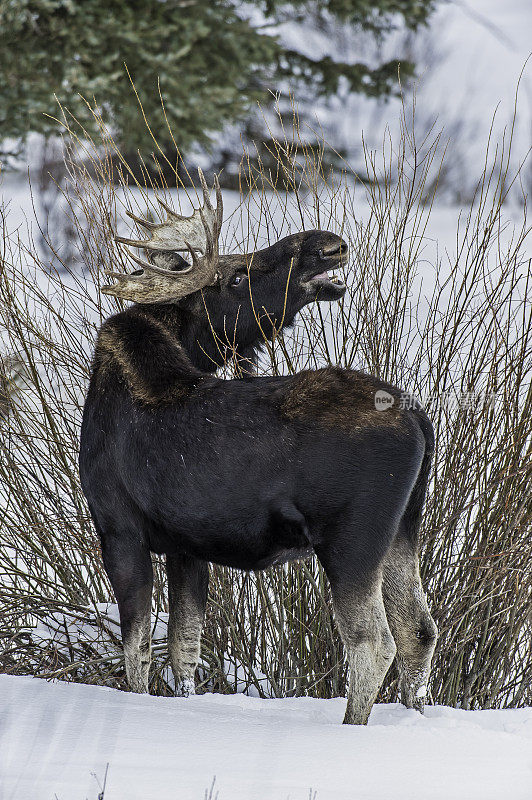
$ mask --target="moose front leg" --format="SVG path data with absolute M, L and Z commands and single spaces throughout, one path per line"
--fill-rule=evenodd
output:
M 148 693 L 148 679 L 151 655 L 151 606 L 153 575 L 151 556 L 148 548 L 137 541 L 134 536 L 121 536 L 114 533 L 101 536 L 103 561 L 117 600 L 119 611 L 127 681 L 131 692 Z
M 430 667 L 437 637 L 437 628 L 430 613 L 420 579 L 417 549 L 407 538 L 399 534 L 389 551 L 384 564 L 383 583 L 383 595 L 387 618 L 397 647 L 397 658 L 400 677 L 401 702 L 408 708 L 414 708 L 423 713 L 430 671 Z
M 169 602 L 168 643 L 171 664 L 175 682 L 175 692 L 177 696 L 189 696 L 195 693 L 194 677 L 200 654 L 201 635 L 207 598 L 209 576 L 207 563 L 185 554 L 174 554 L 166 556 Z

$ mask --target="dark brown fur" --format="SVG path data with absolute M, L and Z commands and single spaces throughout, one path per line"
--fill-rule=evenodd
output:
M 383 383 L 364 373 L 349 371 L 334 367 L 328 367 L 314 371 L 304 371 L 294 376 L 291 382 L 284 391 L 281 406 L 282 413 L 289 419 L 311 421 L 325 428 L 341 430 L 352 433 L 365 427 L 399 426 L 404 416 L 397 403 L 384 411 L 377 409 L 375 405 L 375 392 L 384 387 Z M 393 387 L 387 386 L 388 390 L 397 396 L 397 392 Z
M 204 380 L 205 375 L 194 368 L 176 336 L 172 326 L 165 320 L 165 315 L 137 306 L 135 312 L 114 316 L 102 326 L 98 339 L 93 365 L 93 374 L 98 384 L 103 388 L 111 375 L 127 388 L 133 399 L 146 406 L 153 408 L 186 400 L 191 390 Z M 142 358 L 143 350 L 138 348 L 132 340 L 132 330 L 136 340 L 143 338 L 151 343 Z M 155 362 L 158 370 L 152 369 Z

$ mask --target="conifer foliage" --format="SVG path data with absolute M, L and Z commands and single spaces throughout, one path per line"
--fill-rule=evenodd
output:
M 324 0 L 317 2 L 266 0 L 244 4 L 235 0 L 59 0 L 9 0 L 0 5 L 0 141 L 10 136 L 22 141 L 29 132 L 51 133 L 58 127 L 51 118 L 59 113 L 55 97 L 92 131 L 95 120 L 83 101 L 101 103 L 102 120 L 111 125 L 123 150 L 153 148 L 151 136 L 138 112 L 138 104 L 124 65 L 128 70 L 156 138 L 171 144 L 164 114 L 184 151 L 194 143 L 206 144 L 211 133 L 244 116 L 256 99 L 266 103 L 281 85 L 295 91 L 310 86 L 316 94 L 328 96 L 335 92 L 343 76 L 352 91 L 376 96 L 388 93 L 397 74 L 397 60 L 378 64 L 346 63 L 332 55 L 314 58 L 283 46 L 278 24 L 289 21 L 323 28 L 335 20 L 355 26 L 371 37 L 385 37 L 398 23 L 413 29 L 425 22 L 436 0 Z M 403 76 L 412 65 L 401 63 Z M 165 109 L 160 107 L 159 86 Z

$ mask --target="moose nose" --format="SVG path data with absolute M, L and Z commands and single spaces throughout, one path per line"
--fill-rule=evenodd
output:
M 327 260 L 337 256 L 345 257 L 349 249 L 348 244 L 342 240 L 337 244 L 333 245 L 328 248 L 321 248 L 319 251 L 319 256 L 321 260 Z

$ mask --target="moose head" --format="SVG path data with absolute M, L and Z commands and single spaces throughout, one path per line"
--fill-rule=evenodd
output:
M 203 172 L 198 170 L 203 192 L 203 205 L 188 217 L 179 215 L 158 197 L 168 217 L 164 223 L 155 223 L 127 213 L 138 225 L 147 229 L 149 236 L 145 240 L 115 237 L 119 244 L 144 250 L 147 259 L 140 259 L 128 249 L 128 255 L 142 268 L 131 274 L 108 272 L 118 283 L 101 288 L 104 293 L 145 305 L 177 305 L 181 313 L 180 338 L 199 367 L 213 371 L 229 349 L 247 355 L 254 346 L 293 322 L 295 315 L 307 304 L 315 300 L 333 301 L 342 298 L 346 288 L 342 280 L 331 272 L 345 262 L 349 246 L 337 235 L 328 231 L 311 230 L 289 235 L 269 247 L 249 253 L 220 255 L 219 240 L 222 225 L 223 205 L 219 182 L 215 177 L 216 209 L 212 205 Z M 189 261 L 182 255 L 188 253 Z

